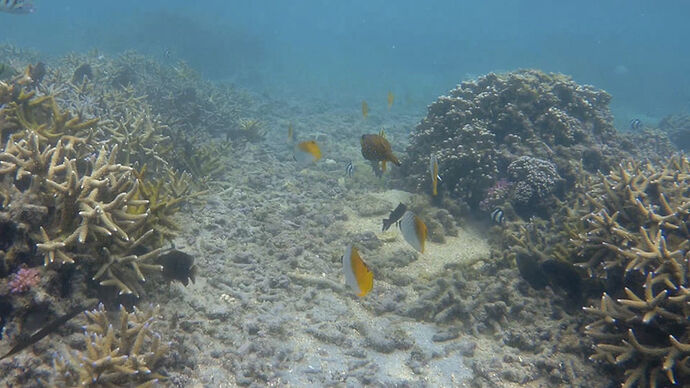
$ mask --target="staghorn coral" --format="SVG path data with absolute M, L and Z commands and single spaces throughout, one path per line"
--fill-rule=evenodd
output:
M 597 344 L 591 359 L 618 365 L 625 370 L 623 386 L 652 386 L 690 383 L 690 307 L 690 284 L 687 278 L 690 256 L 690 162 L 686 156 L 675 156 L 659 164 L 629 162 L 622 164 L 608 175 L 599 174 L 599 182 L 586 197 L 593 210 L 583 218 L 587 223 L 586 229 L 575 237 L 574 241 L 584 262 L 580 263 L 594 276 L 611 279 L 620 279 L 618 284 L 602 295 L 599 304 L 584 309 L 598 320 L 587 326 L 585 331 Z
M 263 124 L 260 120 L 252 119 L 240 119 L 237 128 L 229 130 L 226 135 L 226 140 L 239 141 L 244 141 L 254 143 L 260 142 L 264 140 L 266 135 L 266 131 Z
M 140 256 L 131 253 L 154 233 L 146 221 L 147 214 L 132 214 L 127 212 L 128 207 L 147 205 L 148 201 L 133 198 L 138 190 L 138 183 L 132 172 L 132 168 L 115 163 L 116 147 L 111 153 L 102 147 L 97 156 L 80 169 L 73 157 L 83 139 L 71 137 L 61 137 L 54 146 L 41 145 L 39 135 L 34 132 L 28 132 L 28 139 L 12 137 L 0 155 L 0 176 L 12 177 L 10 205 L 17 201 L 15 206 L 8 206 L 11 216 L 16 222 L 25 224 L 39 254 L 43 255 L 45 265 L 71 263 L 78 257 L 86 261 L 101 258 L 94 263 L 99 267 L 94 278 L 107 277 L 101 284 L 117 286 L 121 293 L 137 293 L 126 275 L 133 271 L 136 279 L 145 280 L 141 270 L 160 271 L 161 267 L 145 263 L 158 252 L 154 251 Z M 28 219 L 22 207 L 41 207 L 46 210 Z M 29 199 L 31 203 L 22 205 L 21 198 Z M 103 256 L 102 252 L 109 249 L 113 253 Z
M 190 173 L 179 173 L 169 168 L 167 179 L 149 180 L 146 176 L 147 167 L 145 164 L 140 171 L 135 173 L 139 182 L 138 191 L 135 198 L 148 200 L 146 205 L 129 207 L 128 212 L 132 214 L 148 214 L 147 223 L 151 225 L 154 234 L 151 238 L 155 246 L 159 247 L 163 245 L 164 241 L 169 240 L 175 237 L 180 228 L 174 218 L 184 204 L 206 193 L 206 191 L 195 190 Z
M 486 192 L 498 179 L 506 177 L 507 166 L 521 156 L 529 156 L 552 161 L 570 186 L 575 179 L 576 172 L 571 169 L 570 161 L 583 159 L 585 168 L 591 171 L 606 169 L 627 154 L 620 147 L 622 142 L 631 150 L 636 149 L 628 142 L 621 141 L 614 128 L 608 106 L 611 97 L 606 92 L 577 84 L 562 74 L 548 74 L 535 70 L 521 70 L 505 74 L 489 74 L 471 82 L 464 82 L 429 106 L 427 115 L 418 125 L 411 138 L 401 173 L 412 187 L 428 187 L 429 179 L 427 170 L 429 154 L 435 154 L 439 161 L 440 174 L 444 179 L 445 190 L 453 197 L 464 201 L 474 208 L 484 197 Z
M 163 342 L 161 334 L 152 330 L 159 310 L 158 306 L 152 307 L 145 311 L 140 310 L 135 307 L 133 313 L 129 313 L 121 306 L 118 319 L 111 320 L 102 303 L 96 310 L 84 312 L 89 323 L 84 327 L 85 351 L 72 351 L 54 358 L 54 366 L 56 373 L 55 382 L 61 386 L 111 387 L 128 386 L 150 387 L 167 378 L 156 371 L 158 366 L 170 347 L 170 343 Z

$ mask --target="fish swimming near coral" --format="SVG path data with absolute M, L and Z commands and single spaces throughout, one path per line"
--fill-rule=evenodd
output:
M 490 214 L 492 222 L 498 225 L 504 224 L 505 220 L 504 210 L 499 207 L 495 208 L 495 210 L 494 208 Z
M 346 166 L 345 171 L 345 172 L 348 177 L 352 177 L 354 173 L 354 167 L 353 162 L 351 159 Z
M 35 9 L 31 1 L 19 0 L 0 0 L 0 12 L 3 12 L 13 14 L 27 14 L 35 12 Z
M 398 225 L 399 225 L 400 229 L 405 240 L 414 248 L 421 253 L 424 253 L 426 237 L 427 237 L 427 228 L 423 221 L 411 211 L 407 210 L 403 215 Z
M 382 219 L 383 223 L 382 232 L 387 231 L 390 227 L 392 225 L 400 220 L 400 219 L 407 210 L 407 206 L 402 203 L 398 203 L 400 204 L 392 211 L 387 219 Z
M 352 288 L 356 292 L 359 297 L 363 297 L 371 291 L 373 287 L 373 273 L 362 259 L 354 246 L 350 245 L 346 249 L 345 253 L 342 257 L 343 270 L 346 284 Z
M 368 117 L 369 109 L 367 102 L 364 100 L 363 100 L 361 105 L 362 113 L 363 118 L 365 119 Z
M 170 249 L 159 256 L 155 261 L 163 267 L 162 274 L 165 279 L 169 281 L 175 280 L 181 282 L 184 286 L 188 285 L 190 279 L 194 284 L 198 269 L 198 268 L 194 263 L 194 257 L 184 252 L 177 249 Z
M 439 180 L 442 181 L 438 173 L 439 168 L 437 159 L 435 155 L 431 153 L 429 164 L 429 172 L 431 176 L 432 188 L 432 195 L 435 196 L 438 194 L 437 188 Z
M 315 141 L 311 140 L 307 141 L 303 141 L 297 144 L 296 148 L 295 146 L 294 158 L 298 163 L 303 164 L 307 164 L 315 162 L 322 158 L 322 154 L 320 148 Z
M 394 95 L 393 93 L 389 91 L 387 97 L 387 105 L 388 109 L 391 109 L 392 106 L 394 101 Z
M 640 119 L 636 118 L 630 121 L 630 129 L 633 130 L 638 130 L 642 127 L 642 123 Z
M 366 134 L 361 136 L 361 150 L 363 157 L 367 160 L 374 162 L 381 162 L 381 168 L 384 173 L 386 170 L 386 162 L 390 161 L 399 167 L 401 164 L 395 155 L 394 155 L 390 144 L 386 138 L 380 134 Z

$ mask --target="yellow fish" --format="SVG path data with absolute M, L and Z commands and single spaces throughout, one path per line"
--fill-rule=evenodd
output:
M 438 182 L 442 180 L 441 179 L 438 173 L 439 168 L 437 159 L 435 155 L 431 153 L 429 164 L 429 172 L 431 176 L 432 188 L 432 195 L 435 196 L 438 194 L 437 189 Z
M 404 214 L 399 222 L 399 226 L 405 240 L 414 248 L 421 253 L 424 253 L 425 243 L 427 235 L 427 227 L 421 219 L 412 212 L 408 210 Z
M 305 164 L 318 161 L 322 156 L 321 150 L 315 141 L 311 140 L 309 141 L 303 141 L 297 144 L 294 155 L 294 159 L 301 164 Z
M 356 292 L 359 297 L 363 297 L 371 291 L 373 287 L 373 273 L 359 255 L 356 247 L 350 245 L 346 249 L 345 253 L 342 257 L 343 270 L 346 284 L 352 288 Z
M 362 102 L 362 114 L 364 119 L 368 118 L 369 108 L 367 103 L 364 99 Z
M 292 123 L 289 123 L 288 130 L 288 142 L 290 143 L 294 142 L 295 138 L 294 137 L 294 132 L 293 128 Z
M 394 95 L 393 93 L 389 91 L 387 97 L 387 106 L 389 110 L 392 106 L 394 101 Z

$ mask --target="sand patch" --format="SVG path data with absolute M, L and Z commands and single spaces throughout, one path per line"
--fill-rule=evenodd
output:
M 484 238 L 474 229 L 459 224 L 458 236 L 446 236 L 446 242 L 441 244 L 432 242 L 427 239 L 424 253 L 419 255 L 417 260 L 397 270 L 419 279 L 434 279 L 441 273 L 448 264 L 470 264 L 489 257 L 489 246 Z M 373 232 L 384 245 L 376 252 L 379 257 L 388 257 L 401 249 L 405 249 L 416 252 L 410 245 L 406 243 L 398 228 L 394 226 L 385 232 L 381 232 L 382 220 L 381 216 L 363 217 L 359 216 L 357 212 L 349 208 L 345 210 L 348 218 L 344 226 L 345 232 L 358 233 Z M 391 204 L 390 211 L 400 202 L 410 203 L 413 194 L 398 190 L 389 190 L 384 192 L 367 194 L 368 198 L 374 197 Z M 377 256 L 366 258 L 374 262 L 379 259 Z M 423 219 L 428 215 L 420 214 L 419 216 Z

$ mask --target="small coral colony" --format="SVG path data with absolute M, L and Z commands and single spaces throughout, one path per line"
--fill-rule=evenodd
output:
M 186 205 L 202 199 L 226 163 L 230 147 L 265 140 L 263 122 L 242 115 L 243 94 L 205 82 L 182 63 L 170 70 L 131 52 L 111 61 L 96 52 L 86 56 L 69 55 L 49 67 L 15 48 L 4 47 L 0 58 L 12 58 L 12 63 L 0 63 L 0 295 L 0 338 L 15 345 L 3 358 L 19 353 L 86 309 L 84 346 L 54 358 L 56 385 L 152 385 L 166 378 L 158 368 L 170 345 L 156 329 L 156 308 L 120 308 L 116 319 L 107 310 L 118 305 L 131 306 L 160 279 L 188 284 L 197 274 L 194 258 L 181 250 L 165 248 L 181 229 L 175 218 Z M 690 161 L 674 147 L 688 147 L 690 117 L 670 115 L 657 130 L 633 119 L 630 132 L 616 132 L 608 105 L 611 98 L 605 91 L 577 84 L 568 77 L 529 69 L 502 74 L 491 74 L 461 84 L 432 103 L 410 137 L 406 152 L 396 155 L 384 131 L 360 136 L 361 155 L 378 178 L 388 173 L 392 181 L 467 219 L 476 218 L 492 230 L 493 260 L 515 266 L 526 282 L 537 291 L 548 287 L 580 306 L 590 323 L 583 331 L 595 345 L 591 360 L 617 366 L 623 386 L 664 386 L 690 383 Z M 401 202 L 382 223 L 384 232 L 396 224 L 409 247 L 423 254 L 427 251 L 427 227 L 421 217 Z M 355 245 L 348 244 L 342 257 L 343 280 L 361 298 L 373 290 L 375 277 Z M 313 139 L 298 140 L 291 123 L 287 129 L 296 167 L 309 168 L 323 157 L 319 144 Z M 25 321 L 37 314 L 55 318 L 33 334 L 25 332 Z M 34 12 L 22 2 L 3 1 L 0 10 L 17 13 Z M 374 113 L 365 100 L 361 105 L 362 121 Z M 344 167 L 347 179 L 356 179 L 352 160 Z M 389 91 L 386 106 L 391 110 L 395 96 Z

